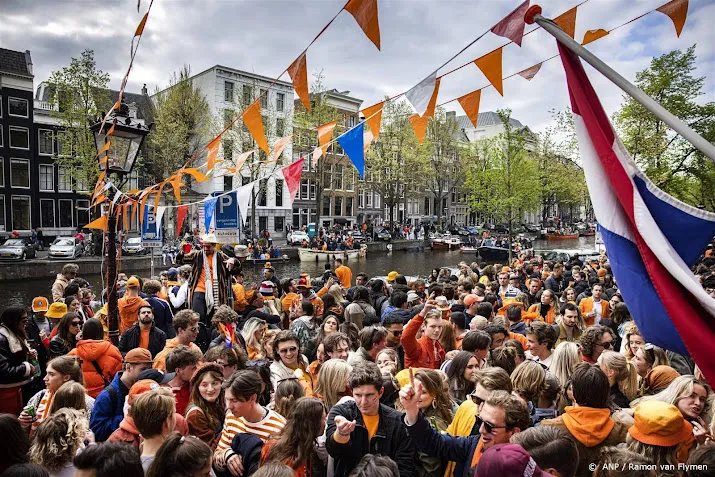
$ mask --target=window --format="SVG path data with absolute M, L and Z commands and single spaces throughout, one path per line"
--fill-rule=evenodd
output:
M 346 206 L 345 215 L 348 216 L 352 216 L 353 214 L 353 204 L 354 200 L 353 197 L 347 197 L 346 200 Z
M 225 81 L 224 84 L 224 101 L 231 102 L 233 101 L 234 83 L 229 81 Z
M 357 123 L 357 117 L 355 116 L 350 116 L 346 118 L 346 125 L 349 129 L 350 128 L 354 127 Z
M 338 196 L 334 198 L 334 215 L 337 216 L 342 216 L 342 201 L 343 197 Z
M 73 212 L 73 205 L 72 200 L 68 199 L 59 199 L 59 227 L 74 227 Z
M 334 180 L 332 188 L 336 190 L 343 190 L 343 176 L 342 178 L 343 170 L 343 166 L 339 165 L 333 165 L 333 180 Z
M 284 181 L 276 178 L 275 183 L 275 206 L 278 207 L 282 207 L 283 205 L 283 185 Z M 275 229 L 278 230 L 280 229 Z
M 283 93 L 277 93 L 276 96 L 276 110 L 280 112 L 284 111 L 285 99 L 285 94 Z
M 358 207 L 359 209 L 364 207 L 364 193 L 362 192 L 361 191 L 358 195 Z
M 5 186 L 4 181 L 4 159 L 2 158 L 0 158 L 0 187 L 4 187 Z
M 29 132 L 28 128 L 11 126 L 9 128 L 9 144 L 11 148 L 22 149 L 29 149 Z
M 43 228 L 55 228 L 55 207 L 54 200 L 50 199 L 40 199 L 40 226 Z
M 243 106 L 244 108 L 248 107 L 251 103 L 253 98 L 252 99 L 253 94 L 252 87 L 249 85 L 243 85 L 242 90 L 243 88 Z
M 270 119 L 267 115 L 262 115 L 262 118 L 261 118 L 264 131 L 266 137 L 270 136 L 269 123 Z
M 266 89 L 261 88 L 260 91 L 260 105 L 261 109 L 265 109 L 264 110 L 268 108 L 268 90 Z
M 3 145 L 3 129 L 1 124 L 0 126 L 0 147 L 4 146 Z
M 367 194 L 366 192 L 366 207 L 368 208 L 372 208 L 373 204 L 373 194 L 372 192 L 368 192 Z
M 353 191 L 354 189 L 355 176 L 355 172 L 353 168 L 349 167 L 344 170 L 344 180 L 345 190 L 349 191 Z
M 424 215 L 430 215 L 430 199 L 427 197 L 425 197 L 424 202 Z
M 12 196 L 12 230 L 30 230 L 31 226 L 30 223 L 31 221 L 30 196 Z
M 278 216 L 274 217 L 274 230 L 277 232 L 282 232 L 284 228 L 284 217 L 280 216 L 281 217 Z
M 8 100 L 8 111 L 10 116 L 14 116 L 27 118 L 29 117 L 28 106 L 28 101 L 25 99 L 9 97 Z
M 30 187 L 30 179 L 29 160 L 25 159 L 11 159 L 11 187 L 28 188 Z
M 317 186 L 315 183 L 311 182 L 310 185 L 310 200 L 316 200 L 317 196 Z
M 241 178 L 242 182 L 241 186 L 246 185 L 251 182 L 250 177 L 244 176 L 242 174 Z
M 259 229 L 260 231 L 267 230 L 268 228 L 268 217 L 266 216 L 259 216 Z
M 223 176 L 224 184 L 223 190 L 225 191 L 229 191 L 233 189 L 233 176 L 231 175 Z
M 77 226 L 82 227 L 90 222 L 90 204 L 89 200 L 76 200 L 77 214 Z
M 323 207 L 322 216 L 326 216 L 330 215 L 330 197 L 328 196 L 324 196 L 323 199 Z
M 258 206 L 266 206 L 267 204 L 267 179 L 261 179 L 259 183 Z
M 312 159 L 312 155 L 306 153 L 305 155 L 306 155 L 305 159 L 303 163 L 303 168 L 301 169 L 305 172 L 308 172 L 310 169 L 310 163 Z
M 88 188 L 86 182 L 78 177 L 75 180 L 75 191 L 78 192 L 87 192 Z M 134 188 L 139 188 L 137 187 L 131 187 Z
M 0 231 L 6 231 L 6 218 L 5 197 L 4 195 L 0 195 Z
M 232 160 L 233 158 L 233 153 L 234 141 L 230 139 L 225 139 L 222 141 L 223 149 L 223 156 L 225 160 Z
M 224 128 L 228 127 L 231 123 L 235 117 L 235 113 L 233 110 L 229 109 L 223 109 L 223 114 Z
M 39 187 L 41 191 L 54 191 L 54 169 L 53 165 L 45 164 L 41 164 L 39 167 L 39 181 L 40 179 Z
M 40 155 L 53 155 L 54 151 L 53 131 L 46 129 L 38 129 L 38 151 Z
M 295 228 L 300 227 L 300 209 L 298 208 L 293 208 L 292 222 L 292 226 Z
M 285 136 L 285 120 L 281 118 L 277 118 L 276 121 L 276 136 L 281 137 Z
M 309 181 L 305 179 L 302 179 L 301 182 L 299 197 L 297 198 L 304 199 L 308 199 L 309 187 Z
M 58 185 L 57 190 L 63 192 L 72 192 L 71 177 L 70 172 L 64 167 L 58 167 Z

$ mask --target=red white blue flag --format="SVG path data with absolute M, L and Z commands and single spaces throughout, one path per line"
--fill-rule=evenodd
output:
M 698 260 L 704 249 L 715 234 L 715 215 L 684 204 L 656 187 L 639 169 L 617 136 L 577 56 L 559 43 L 559 48 L 566 75 L 572 108 L 587 185 L 609 258 L 614 277 L 636 323 L 646 340 L 661 347 L 693 358 L 709 381 L 715 383 L 715 362 L 712 351 L 715 340 L 715 300 L 708 295 L 690 269 Z

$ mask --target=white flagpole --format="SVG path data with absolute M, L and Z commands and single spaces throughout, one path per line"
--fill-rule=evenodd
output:
M 715 162 L 715 146 L 706 140 L 686 124 L 667 110 L 635 85 L 631 83 L 564 32 L 557 24 L 541 15 L 542 10 L 540 6 L 534 4 L 527 12 L 525 16 L 526 23 L 531 24 L 536 23 L 574 53 L 587 62 L 621 89 L 640 103 L 653 114 L 679 134 L 707 157 Z

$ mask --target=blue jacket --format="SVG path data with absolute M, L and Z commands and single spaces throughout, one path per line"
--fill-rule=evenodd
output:
M 417 422 L 411 426 L 405 426 L 414 443 L 417 450 L 429 455 L 435 456 L 455 462 L 454 477 L 470 477 L 470 466 L 479 441 L 481 437 L 479 434 L 462 437 L 457 437 L 446 434 L 442 434 L 432 427 L 424 416 L 420 412 Z
M 176 336 L 176 332 L 172 324 L 173 322 L 173 314 L 170 306 L 168 302 L 155 296 L 148 296 L 144 299 L 149 303 L 153 310 L 155 326 L 163 331 L 168 339 L 174 338 Z
M 119 428 L 120 423 L 124 417 L 123 409 L 125 398 L 130 390 L 119 380 L 123 372 L 118 372 L 110 384 L 96 397 L 90 420 L 90 427 L 95 435 L 95 439 L 99 442 L 107 440 L 112 433 Z
M 510 330 L 511 332 L 520 334 L 524 336 L 526 335 L 526 331 L 527 327 L 526 324 L 522 321 L 520 321 L 510 326 Z

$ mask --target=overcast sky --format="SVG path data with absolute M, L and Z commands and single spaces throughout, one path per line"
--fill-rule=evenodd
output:
M 155 0 L 127 90 L 138 93 L 145 82 L 150 91 L 165 87 L 171 74 L 187 63 L 195 74 L 217 64 L 273 77 L 281 73 L 342 6 L 345 0 Z M 351 91 L 351 95 L 364 100 L 363 108 L 385 97 L 407 90 L 519 5 L 518 0 L 378 0 L 382 51 L 378 51 L 347 12 L 343 12 L 307 53 L 309 73 L 323 69 L 327 88 Z M 128 65 L 131 37 L 150 0 L 142 0 L 141 13 L 137 13 L 135 1 L 99 1 L 3 0 L 0 9 L 0 47 L 21 51 L 31 50 L 36 86 L 87 48 L 94 49 L 98 67 L 111 75 L 111 87 L 117 89 Z M 677 39 L 671 19 L 660 13 L 653 13 L 589 45 L 589 49 L 627 78 L 634 80 L 636 72 L 647 67 L 652 57 L 697 43 L 697 75 L 706 77 L 706 96 L 702 100 L 715 101 L 715 0 L 690 0 L 689 15 L 681 37 Z M 503 98 L 491 87 L 482 92 L 481 111 L 510 107 L 514 117 L 538 131 L 550 123 L 549 109 L 565 109 L 568 101 L 563 69 L 558 58 L 546 63 L 531 83 L 518 76 L 505 81 Z M 586 30 L 600 28 L 609 29 L 665 3 L 666 0 L 590 0 L 578 9 L 576 39 L 581 40 Z M 504 49 L 504 76 L 517 72 L 555 54 L 555 40 L 542 30 L 524 37 L 522 49 L 513 44 Z M 477 67 L 470 65 L 442 79 L 439 104 L 489 84 Z M 442 73 L 476 58 L 508 41 L 489 33 L 443 69 Z M 614 112 L 623 100 L 619 90 L 589 67 L 586 68 L 609 115 Z M 554 0 L 542 3 L 545 17 L 554 17 L 577 4 L 579 0 Z M 446 106 L 463 114 L 456 101 Z

